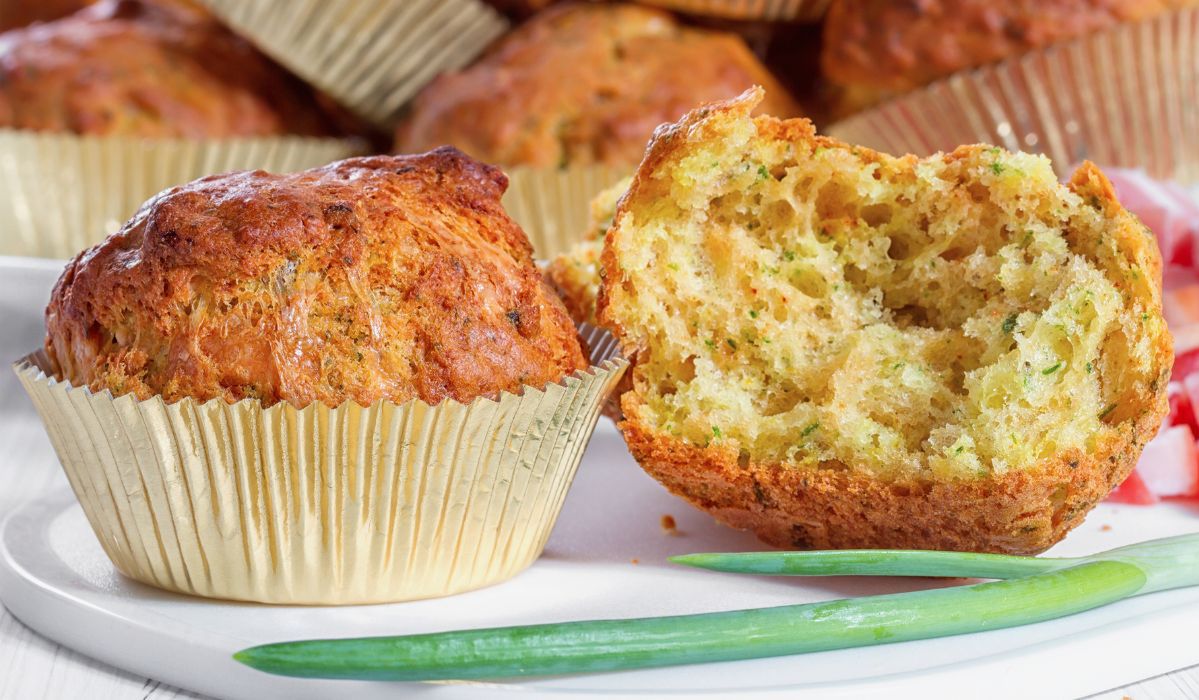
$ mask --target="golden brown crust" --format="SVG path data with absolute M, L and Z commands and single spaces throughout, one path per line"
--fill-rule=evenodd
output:
M 574 4 L 549 9 L 516 30 L 473 66 L 461 72 L 442 74 L 416 98 L 411 115 L 397 133 L 397 151 L 413 152 L 449 143 L 488 163 L 545 167 L 590 164 L 635 165 L 644 152 L 646 140 L 657 125 L 675 119 L 700 102 L 731 97 L 753 84 L 768 85 L 772 99 L 762 107 L 764 112 L 788 116 L 798 113 L 798 107 L 735 34 L 682 27 L 668 13 L 629 5 Z
M 829 80 L 850 89 L 850 99 L 861 107 L 886 95 L 906 91 L 961 70 L 994 62 L 1035 48 L 1070 39 L 1122 23 L 1142 20 L 1166 11 L 1195 4 L 1194 0 L 1014 0 L 1010 2 L 993 2 L 989 0 L 922 0 L 918 2 L 895 2 L 891 0 L 833 0 L 824 27 L 822 65 Z
M 534 267 L 529 241 L 499 205 L 507 180 L 501 172 L 448 148 L 417 156 L 357 158 L 290 175 L 241 172 L 207 178 L 167 191 L 147 203 L 123 230 L 72 260 L 60 278 L 47 309 L 47 351 L 71 383 L 148 397 L 238 400 L 255 397 L 268 405 L 282 400 L 294 404 L 423 400 L 432 404 L 448 397 L 460 401 L 552 382 L 587 366 L 573 323 Z
M 1086 514 L 1132 471 L 1143 446 L 1158 430 L 1165 407 L 1156 405 L 1130 424 L 1127 433 L 1104 441 L 1090 453 L 1076 452 L 1059 455 L 1032 468 L 969 481 L 887 481 L 836 463 L 807 468 L 786 464 L 739 464 L 737 453 L 726 448 L 693 446 L 654 430 L 638 419 L 636 392 L 626 392 L 622 401 L 625 419 L 619 426 L 632 454 L 649 474 L 675 493 L 732 527 L 750 530 L 769 545 L 788 548 L 909 548 L 989 552 L 1029 555 L 1046 550 L 1084 520 Z
M 619 400 L 623 417 L 618 425 L 633 456 L 645 470 L 671 491 L 730 526 L 751 530 L 771 546 L 807 548 L 915 548 L 1031 554 L 1046 550 L 1082 521 L 1087 513 L 1131 473 L 1145 443 L 1155 435 L 1167 410 L 1166 379 L 1173 362 L 1172 341 L 1167 333 L 1152 335 L 1150 351 L 1164 375 L 1147 391 L 1128 388 L 1103 421 L 1115 429 L 1100 436 L 1092 449 L 1064 451 L 1027 468 L 970 479 L 939 480 L 904 477 L 885 479 L 866 470 L 832 461 L 814 465 L 750 459 L 747 454 L 717 441 L 700 447 L 660 430 L 644 417 L 644 403 L 638 389 L 637 359 L 650 350 L 610 312 L 608 295 L 618 286 L 630 295 L 636 292 L 618 264 L 614 242 L 620 235 L 619 225 L 610 231 L 601 258 L 603 279 L 597 304 L 599 321 L 614 333 L 631 365 Z M 1154 242 L 1130 216 L 1116 217 L 1122 210 L 1109 180 L 1088 161 L 1075 172 L 1068 187 L 1120 223 L 1114 232 L 1120 257 L 1146 274 L 1112 281 L 1122 292 L 1143 298 L 1160 313 L 1161 259 Z M 703 139 L 716 129 L 711 115 L 746 116 L 757 91 L 749 91 L 740 99 L 708 105 L 658 129 L 615 216 L 618 222 L 632 202 L 652 200 L 671 184 L 652 174 L 682 151 L 687 140 Z M 816 136 L 810 122 L 759 117 L 754 121 L 759 133 L 771 139 L 812 140 L 829 148 L 846 148 L 837 140 Z M 882 155 L 860 146 L 854 152 L 864 162 L 878 161 Z M 958 158 L 979 147 L 965 146 L 945 158 Z
M 322 112 L 313 91 L 218 23 L 213 17 L 183 1 L 106 0 L 66 18 L 5 33 L 0 39 L 0 127 L 81 134 L 205 138 L 276 135 L 280 134 L 327 135 L 336 131 Z

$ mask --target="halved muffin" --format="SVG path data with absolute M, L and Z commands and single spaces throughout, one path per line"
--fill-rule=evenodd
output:
M 817 136 L 809 122 L 749 115 L 763 94 L 757 89 L 731 101 L 709 105 L 658 131 L 606 236 L 598 316 L 617 335 L 634 366 L 633 389 L 622 396 L 622 432 L 640 464 L 663 484 L 728 524 L 753 530 L 771 545 L 805 547 L 900 547 L 1032 553 L 1054 544 L 1127 475 L 1166 411 L 1166 384 L 1172 361 L 1171 341 L 1160 311 L 1160 256 L 1148 231 L 1116 201 L 1111 185 L 1096 167 L 1084 163 L 1067 186 L 1059 185 L 1046 158 L 975 145 L 927 158 L 894 157 Z

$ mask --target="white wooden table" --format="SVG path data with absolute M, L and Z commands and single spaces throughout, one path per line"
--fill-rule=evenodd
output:
M 27 700 L 31 698 L 97 700 L 141 700 L 201 697 L 192 693 L 164 685 L 155 680 L 138 677 L 75 653 L 31 631 L 0 607 L 0 700 Z M 8 513 L 19 503 L 52 489 L 63 488 L 67 483 L 61 472 L 17 452 L 23 442 L 17 436 L 43 430 L 28 401 L 7 364 L 12 358 L 4 357 L 0 370 L 0 450 L 4 451 L 0 464 L 0 517 Z M 1141 700 L 1199 699 L 1199 665 L 1108 692 L 1095 697 L 1118 700 L 1125 697 Z M 0 299 L 0 340 L 37 338 L 40 334 L 39 319 L 26 313 L 19 319 L 3 311 L 4 299 Z M 12 344 L 0 342 L 0 347 Z

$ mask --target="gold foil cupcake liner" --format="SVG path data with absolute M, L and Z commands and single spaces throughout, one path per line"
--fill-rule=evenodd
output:
M 260 49 L 356 113 L 382 127 L 393 126 L 404 103 L 437 74 L 464 66 L 508 28 L 505 18 L 479 0 L 202 0 L 213 12 L 238 33 L 252 40 Z
M 566 251 L 581 239 L 591 225 L 591 203 L 595 196 L 629 174 L 634 168 L 596 165 L 568 167 L 561 169 L 522 167 L 505 168 L 510 183 L 502 202 L 506 211 L 525 231 L 533 245 L 535 258 L 550 259 Z
M 837 138 L 891 153 L 924 155 L 978 142 L 1049 155 L 1060 175 L 1085 158 L 1105 166 L 1144 168 L 1152 177 L 1190 182 L 1199 181 L 1199 66 L 1194 59 L 1199 53 L 1199 8 L 1168 13 L 1144 22 L 1123 25 L 1066 43 L 1037 50 L 992 66 L 958 74 L 843 120 L 827 130 Z
M 352 140 L 290 137 L 213 140 L 148 139 L 47 134 L 0 129 L 0 190 L 0 254 L 49 258 L 68 258 L 119 229 L 147 199 L 167 188 L 207 175 L 235 170 L 260 168 L 276 172 L 301 170 L 353 155 L 362 148 L 360 143 Z
M 590 348 L 592 366 L 552 385 L 470 402 L 345 404 L 334 409 L 317 403 L 301 410 L 284 403 L 264 409 L 257 401 L 146 400 L 95 392 L 56 379 L 46 354 L 38 351 L 13 366 L 40 414 L 71 485 L 106 554 L 123 574 L 152 586 L 200 596 L 283 604 L 343 604 L 389 602 L 453 594 L 502 581 L 530 566 L 543 549 L 607 395 L 627 367 L 610 335 L 586 326 L 581 331 Z
M 706 16 L 734 20 L 797 21 L 817 21 L 821 19 L 831 4 L 831 0 L 640 0 L 645 4 L 652 5 L 693 15 Z

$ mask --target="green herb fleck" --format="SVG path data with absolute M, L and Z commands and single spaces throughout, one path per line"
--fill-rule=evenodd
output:
M 1011 334 L 1015 328 L 1017 320 L 1017 314 L 1011 314 L 1003 321 L 1002 328 L 1004 334 Z
M 1107 406 L 1098 416 L 1099 419 L 1103 419 L 1109 414 L 1117 407 L 1117 403 L 1112 403 Z
M 1093 367 L 1092 363 L 1088 361 L 1087 363 L 1086 361 L 1085 367 L 1087 374 L 1091 374 L 1093 371 Z
M 667 267 L 672 270 L 677 272 L 680 268 L 678 264 L 676 263 L 668 263 Z
M 758 318 L 759 314 L 757 310 L 751 309 L 749 311 L 749 316 L 754 319 Z
M 1149 314 L 1147 313 L 1142 313 L 1141 318 L 1142 321 L 1147 321 L 1149 318 Z
M 997 161 L 993 161 L 989 167 L 993 174 L 998 175 L 1002 173 L 1005 169 L 1005 166 L 1001 162 Z
M 710 349 L 714 349 L 716 345 L 716 343 L 711 339 L 705 339 L 704 342 L 706 346 Z
M 1051 366 L 1042 370 L 1042 375 L 1050 375 L 1056 372 L 1062 367 L 1062 363 L 1059 362 Z
M 730 338 L 726 338 L 726 342 L 731 348 L 735 350 L 737 346 L 736 342 L 732 339 Z
M 819 423 L 818 421 L 811 424 L 804 428 L 801 434 L 801 437 L 808 437 L 812 433 L 819 428 Z
M 783 250 L 782 255 L 783 259 L 789 262 L 794 261 L 795 257 L 795 253 L 790 250 Z
M 715 438 L 721 438 L 722 434 L 720 428 L 714 425 L 712 427 L 712 433 Z
M 765 165 L 759 165 L 757 171 L 760 178 L 764 180 L 770 178 L 770 174 L 768 170 Z
M 964 445 L 960 445 L 955 448 L 954 453 L 956 455 L 960 455 L 965 450 L 965 446 Z

